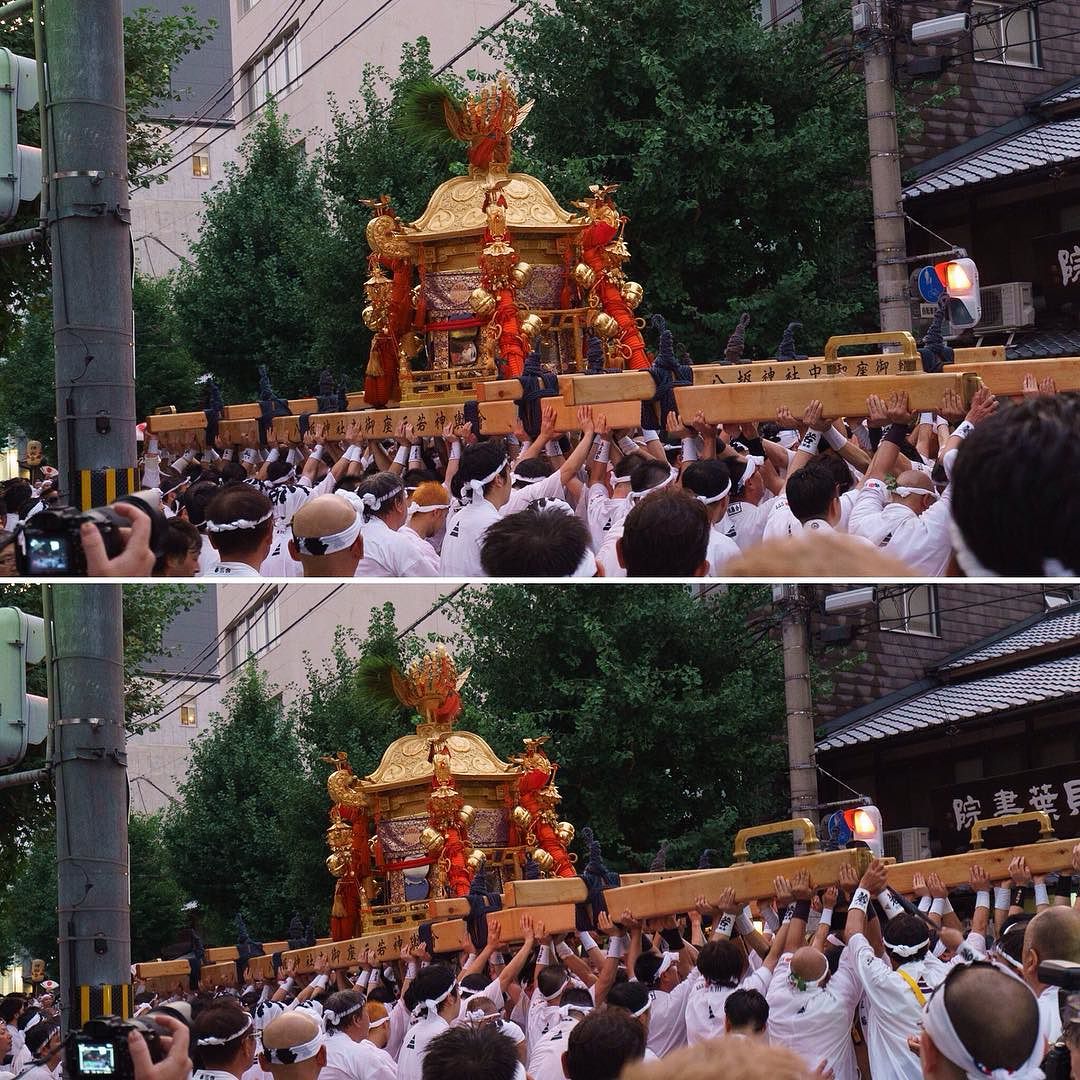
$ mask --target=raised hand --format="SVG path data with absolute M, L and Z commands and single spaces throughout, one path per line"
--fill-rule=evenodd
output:
M 995 413 L 998 408 L 998 400 L 987 386 L 980 386 L 973 396 L 966 418 L 971 424 L 977 424 Z
M 969 882 L 973 890 L 977 892 L 981 890 L 989 890 L 990 884 L 988 876 L 985 869 L 980 864 L 972 864 L 969 868 Z

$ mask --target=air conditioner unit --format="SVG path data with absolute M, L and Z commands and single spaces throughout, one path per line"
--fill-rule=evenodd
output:
M 982 316 L 974 330 L 976 334 L 1004 330 L 1012 330 L 1035 325 L 1035 313 L 1032 294 L 1032 284 L 1028 282 L 1015 282 L 999 285 L 985 286 L 980 289 Z M 918 309 L 918 319 L 927 324 L 933 319 L 937 305 L 920 303 Z M 943 327 L 943 333 L 947 340 L 958 336 L 964 331 L 947 321 Z
M 925 827 L 913 827 L 904 829 L 884 831 L 884 854 L 886 858 L 891 857 L 900 862 L 909 862 L 929 858 L 931 854 L 929 846 L 929 829 Z

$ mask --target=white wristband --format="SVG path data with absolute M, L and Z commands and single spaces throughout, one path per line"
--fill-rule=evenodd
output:
M 556 954 L 561 959 L 574 955 L 574 950 L 565 942 L 559 942 L 556 948 Z
M 551 948 L 546 945 L 542 945 L 538 953 L 537 961 L 537 965 L 542 968 L 551 964 L 553 958 Z
M 847 439 L 842 432 L 835 427 L 831 425 L 824 433 L 824 439 L 831 448 L 835 450 L 841 450 L 847 443 Z
M 932 903 L 932 898 L 928 895 L 920 897 L 917 905 L 919 912 L 926 913 L 930 911 Z
M 222 458 L 224 459 L 222 460 L 231 461 L 233 457 L 233 451 L 231 447 L 223 451 Z
M 849 904 L 849 909 L 861 910 L 865 915 L 868 909 L 870 901 L 870 895 L 868 891 L 860 886 L 855 892 Z
M 735 929 L 741 935 L 748 935 L 754 933 L 754 926 L 751 918 L 744 911 L 738 915 L 735 921 Z
M 1011 894 L 1010 888 L 1006 886 L 997 886 L 994 890 L 994 909 L 1007 911 L 1010 906 Z
M 419 444 L 415 444 L 410 447 L 408 456 L 408 460 L 410 463 L 415 462 L 420 462 L 422 459 L 421 448 Z
M 278 448 L 274 447 L 270 452 L 265 459 L 266 464 L 270 464 L 277 461 L 280 456 Z
M 460 441 L 456 440 L 452 441 L 450 448 L 449 455 L 450 460 L 459 460 L 462 455 L 462 449 Z
M 310 457 L 318 461 L 323 461 L 324 447 L 321 443 L 315 446 L 312 451 Z M 345 456 L 348 457 L 348 454 L 356 447 L 350 447 Z
M 659 441 L 659 436 L 657 431 L 643 428 L 642 433 L 643 440 L 647 444 L 653 441 Z
M 628 436 L 622 436 L 618 441 L 618 445 L 624 456 L 634 453 L 638 450 L 638 446 L 636 442 Z
M 812 429 L 808 429 L 805 434 L 798 447 L 799 451 L 811 454 L 817 454 L 822 436 L 822 433 Z
M 404 466 L 408 459 L 409 451 L 409 447 L 403 445 L 398 448 L 397 454 L 396 452 L 393 462 L 395 464 Z
M 295 466 L 302 463 L 304 459 L 297 449 L 293 448 L 289 449 L 286 460 L 289 464 Z
M 596 943 L 589 932 L 585 931 L 580 931 L 577 936 L 584 950 L 587 952 L 598 947 Z
M 1047 906 L 1049 902 L 1047 887 L 1045 883 L 1038 883 L 1034 885 L 1034 898 L 1036 906 Z
M 729 913 L 724 913 L 719 919 L 713 931 L 713 937 L 719 936 L 723 937 L 730 938 L 735 927 L 736 918 Z
M 699 458 L 699 453 L 696 439 L 692 437 L 682 439 L 682 460 L 685 462 L 696 462 Z
M 320 989 L 324 988 L 328 985 L 329 979 L 326 974 L 319 974 L 314 977 L 311 984 L 316 986 Z
M 971 422 L 967 420 L 963 420 L 952 433 L 956 438 L 965 439 L 974 429 L 975 425 Z
M 406 970 L 406 979 L 414 979 L 418 973 L 418 963 L 414 960 L 408 963 Z
M 833 908 L 827 907 L 823 907 L 820 917 L 819 923 L 831 927 L 834 912 Z
M 549 440 L 545 447 L 545 454 L 549 457 L 558 457 L 562 456 L 562 450 L 561 446 L 557 440 Z
M 282 989 L 288 992 L 292 989 L 294 985 L 294 981 L 293 977 L 289 976 L 282 985 Z
M 989 910 L 990 906 L 990 893 L 988 889 L 981 889 L 976 893 L 975 908 L 981 907 Z
M 607 953 L 608 957 L 619 958 L 625 957 L 628 947 L 628 938 L 625 936 L 614 936 L 609 939 Z
M 884 890 L 882 893 L 878 894 L 877 899 L 886 915 L 890 919 L 904 912 L 904 907 L 892 897 L 890 890 Z
M 610 439 L 599 439 L 593 453 L 593 460 L 602 463 L 608 463 L 610 459 L 611 445 Z
M 374 453 L 370 450 L 365 450 L 360 457 L 360 461 L 362 468 L 365 473 L 372 464 L 374 460 Z
M 943 916 L 945 912 L 945 898 L 935 898 L 931 906 L 930 913 L 933 915 Z

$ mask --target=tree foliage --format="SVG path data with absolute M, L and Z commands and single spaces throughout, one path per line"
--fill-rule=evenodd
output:
M 293 396 L 310 392 L 318 380 L 318 369 L 313 370 L 314 317 L 324 298 L 312 286 L 312 275 L 327 241 L 329 223 L 315 168 L 297 145 L 300 133 L 292 131 L 271 101 L 240 148 L 241 161 L 224 164 L 225 178 L 206 195 L 202 230 L 192 246 L 192 259 L 182 264 L 177 276 L 176 301 L 188 349 L 218 381 L 227 400 L 250 400 L 258 385 L 258 365 L 269 364 L 277 392 Z
M 498 51 L 524 97 L 537 101 L 518 140 L 520 162 L 546 181 L 564 204 L 600 180 L 621 184 L 616 201 L 629 219 L 626 235 L 634 257 L 628 267 L 646 289 L 645 308 L 663 313 L 698 362 L 717 358 L 741 310 L 752 314 L 747 347 L 758 355 L 771 355 L 786 322 L 799 318 L 807 327 L 800 344 L 816 343 L 845 327 L 850 332 L 872 308 L 872 287 L 865 111 L 861 81 L 829 56 L 851 27 L 847 0 L 808 0 L 801 5 L 802 20 L 769 30 L 761 26 L 759 4 L 743 0 L 553 0 L 533 3 L 499 34 Z
M 188 774 L 180 787 L 181 801 L 166 812 L 166 833 L 172 866 L 185 896 L 198 902 L 204 932 L 209 941 L 235 941 L 232 920 L 241 913 L 254 936 L 283 937 L 294 911 L 316 916 L 320 925 L 326 927 L 333 882 L 324 865 L 325 794 L 318 777 L 313 775 L 293 725 L 284 717 L 276 688 L 251 664 L 224 700 L 224 714 L 212 716 L 210 728 L 193 743 Z

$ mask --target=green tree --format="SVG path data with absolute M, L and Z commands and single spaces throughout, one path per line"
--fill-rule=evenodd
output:
M 312 321 L 324 298 L 311 288 L 311 276 L 330 228 L 316 170 L 297 145 L 300 133 L 290 130 L 271 101 L 240 148 L 241 161 L 224 165 L 225 179 L 206 195 L 203 227 L 177 277 L 176 306 L 183 323 L 185 344 L 221 385 L 226 400 L 247 400 L 256 392 L 259 364 L 269 364 L 278 393 L 293 395 L 310 392 L 319 377 L 311 357 L 315 335 Z
M 11 957 L 19 955 L 24 949 L 32 956 L 43 958 L 52 977 L 58 977 L 57 936 L 57 879 L 55 827 L 50 820 L 43 820 L 36 829 L 16 872 L 0 885 L 0 955 Z M 135 814 L 129 819 L 131 943 L 133 958 L 159 956 L 163 948 L 175 940 L 183 922 L 183 896 L 169 870 L 159 816 Z
M 0 354 L 0 444 L 6 443 L 18 430 L 41 442 L 45 459 L 54 464 L 56 460 L 56 405 L 54 383 L 53 312 L 50 295 L 44 294 L 34 298 L 18 322 L 8 348 Z
M 161 405 L 174 405 L 179 412 L 198 408 L 200 366 L 182 340 L 183 330 L 173 302 L 173 283 L 171 277 L 154 278 L 136 272 L 134 281 L 133 300 L 135 322 L 136 358 L 136 414 L 145 417 Z
M 200 23 L 193 8 L 185 7 L 175 14 L 165 15 L 148 6 L 129 13 L 124 20 L 125 88 L 128 130 L 128 171 L 133 183 L 144 187 L 161 177 L 160 168 L 168 159 L 170 148 L 161 135 L 159 122 L 152 118 L 167 101 L 180 101 L 188 88 L 173 85 L 173 70 L 190 51 L 198 49 L 213 37 L 217 22 Z M 49 261 L 44 245 L 38 242 L 29 247 L 0 252 L 0 358 L 10 355 L 9 338 L 18 323 L 39 304 L 49 290 Z M 31 21 L 23 14 L 0 21 L 0 44 L 23 56 L 35 56 Z M 32 110 L 19 115 L 19 139 L 27 145 L 41 146 L 38 113 Z M 27 205 L 9 228 L 13 230 L 36 226 L 39 208 L 37 202 Z M 51 374 L 44 385 L 52 386 Z
M 547 182 L 564 205 L 600 179 L 621 184 L 616 201 L 629 220 L 626 236 L 634 256 L 628 267 L 646 289 L 645 309 L 662 313 L 698 362 L 717 358 L 741 310 L 752 313 L 748 350 L 770 356 L 787 321 L 798 318 L 807 326 L 799 343 L 806 348 L 841 330 L 852 331 L 872 315 L 872 253 L 869 234 L 865 108 L 861 81 L 837 61 L 834 44 L 850 32 L 850 5 L 844 0 L 805 0 L 801 20 L 773 30 L 761 27 L 758 5 L 744 0 L 552 0 L 531 0 L 524 14 L 500 31 L 497 47 L 523 98 L 535 98 L 535 106 L 517 140 L 518 163 Z
M 316 915 L 319 926 L 326 927 L 333 886 L 324 862 L 326 853 L 322 833 L 326 824 L 326 799 L 318 778 L 313 776 L 294 728 L 283 715 L 276 688 L 251 664 L 225 699 L 225 714 L 212 716 L 210 728 L 193 745 L 189 771 L 179 790 L 182 802 L 172 805 L 165 815 L 165 833 L 176 877 L 186 897 L 198 902 L 207 941 L 234 941 L 233 918 L 241 913 L 254 936 L 283 937 L 294 910 Z

